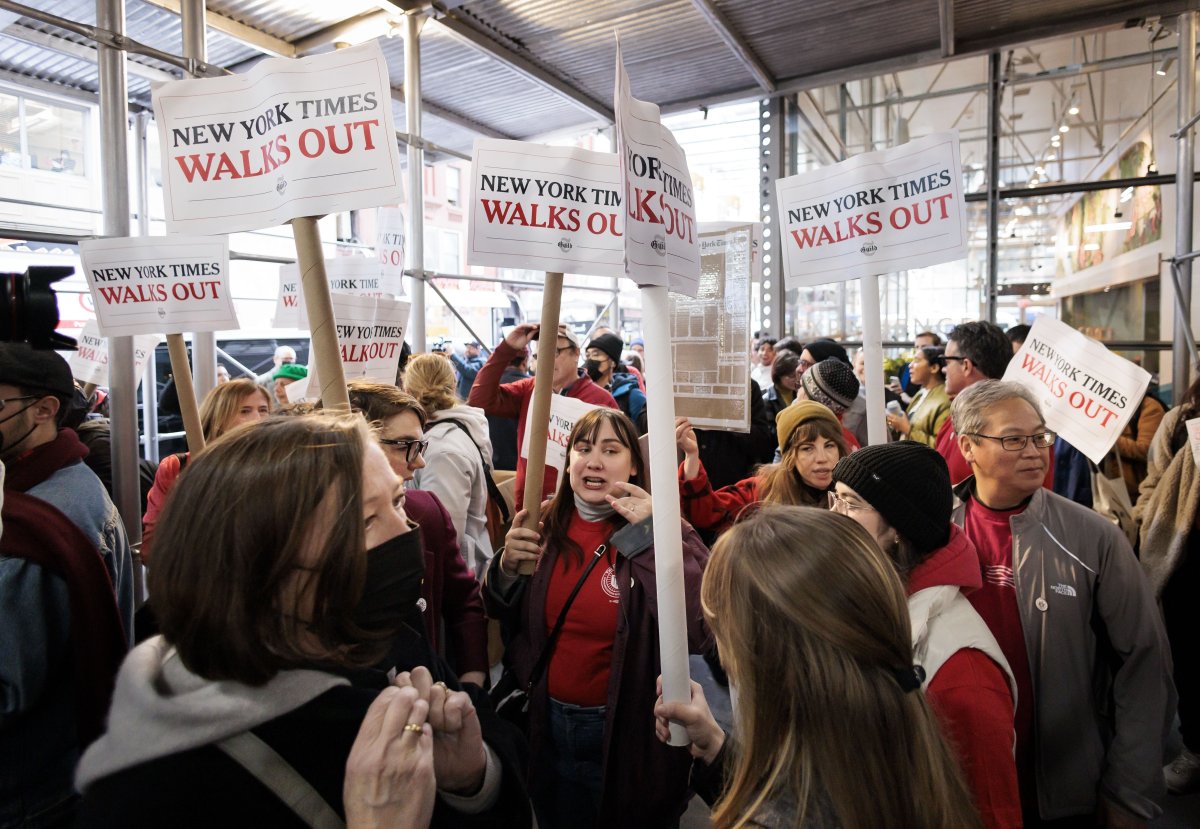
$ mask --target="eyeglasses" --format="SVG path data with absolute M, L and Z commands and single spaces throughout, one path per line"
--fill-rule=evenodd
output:
M 866 504 L 847 500 L 839 496 L 834 492 L 828 492 L 828 499 L 829 509 L 844 515 L 848 515 L 852 512 L 863 511 L 875 511 L 874 508 Z
M 961 356 L 951 356 L 942 354 L 942 359 L 949 361 L 963 361 L 968 358 Z
M 0 399 L 0 410 L 2 412 L 8 402 L 23 400 L 39 399 L 39 395 L 24 395 L 15 397 Z
M 1031 439 L 1035 448 L 1046 449 L 1052 447 L 1057 437 L 1056 432 L 1046 431 L 1030 435 L 991 436 L 978 433 L 967 433 L 972 437 L 983 438 L 1000 442 L 1003 449 L 1012 452 L 1022 451 Z
M 814 365 L 814 363 L 802 358 L 798 362 L 798 372 L 802 373 Z
M 428 440 L 420 439 L 396 439 L 380 438 L 379 442 L 387 446 L 396 448 L 396 450 L 403 450 L 405 454 L 405 462 L 411 465 L 423 455 L 428 446 Z

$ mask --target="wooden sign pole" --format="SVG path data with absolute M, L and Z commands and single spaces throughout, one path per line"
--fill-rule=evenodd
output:
M 166 334 L 172 372 L 181 414 L 184 424 L 189 452 L 195 454 L 204 449 L 205 442 L 186 345 L 182 333 Z
M 324 410 L 350 412 L 350 405 L 336 329 L 334 315 L 316 217 L 304 217 L 291 220 L 301 276 L 301 283 L 311 336 L 312 356 L 320 384 L 320 396 Z
M 536 531 L 540 518 L 540 505 L 542 500 L 547 446 L 545 437 L 548 430 L 557 344 L 563 273 L 546 272 L 542 309 L 539 325 L 539 343 L 530 419 L 527 427 L 529 431 L 528 452 L 523 491 L 523 506 L 529 512 L 523 527 Z M 521 562 L 520 575 L 532 575 L 536 563 L 532 561 Z

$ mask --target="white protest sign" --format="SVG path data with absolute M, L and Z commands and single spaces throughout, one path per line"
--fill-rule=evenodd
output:
M 389 384 L 395 383 L 398 364 L 410 311 L 410 303 L 390 298 L 336 293 L 331 296 L 340 355 L 346 380 L 367 379 Z M 316 397 L 320 393 L 315 362 L 310 365 L 303 393 Z M 296 397 L 300 400 L 300 390 L 295 390 Z M 289 384 L 287 391 L 293 392 Z
M 471 265 L 523 268 L 616 277 L 625 275 L 618 160 L 614 154 L 514 141 L 483 139 L 475 140 L 469 220 L 468 260 Z
M 602 407 L 558 394 L 551 396 L 550 414 L 546 436 L 547 446 L 545 463 L 548 468 L 553 467 L 560 475 L 565 467 L 568 450 L 567 441 L 576 421 L 587 412 Z M 531 431 L 532 407 L 530 407 L 526 420 L 521 451 L 521 458 L 528 458 Z
M 383 290 L 382 266 L 376 259 L 353 256 L 325 259 L 326 276 L 331 294 L 346 294 L 379 297 L 389 292 Z M 303 294 L 300 288 L 300 274 L 298 264 L 293 263 L 280 266 L 280 286 L 273 327 L 307 329 L 309 324 Z
M 1110 352 L 1103 344 L 1090 339 L 1056 319 L 1041 315 L 1035 322 L 1024 344 L 1008 365 L 1004 379 L 1025 385 L 1039 398 L 1047 426 L 1096 463 L 1100 463 L 1139 408 L 1150 381 L 1150 374 L 1139 366 Z
M 105 336 L 232 330 L 239 327 L 228 287 L 229 249 L 227 236 L 164 237 L 105 238 L 82 240 L 79 245 L 81 261 L 93 301 L 100 333 Z
M 701 268 L 693 188 L 685 154 L 670 131 L 661 124 L 659 106 L 632 98 L 618 41 L 616 59 L 615 113 L 616 117 L 616 148 L 619 159 L 621 191 L 624 195 L 624 232 L 627 276 L 640 286 L 652 285 L 669 286 L 675 292 L 693 296 L 697 293 Z
M 100 335 L 97 323 L 93 320 L 88 320 L 79 335 L 79 345 L 68 361 L 73 377 L 84 384 L 90 383 L 99 387 L 107 387 L 109 383 L 109 346 L 108 339 Z M 160 341 L 157 334 L 138 335 L 134 339 L 135 383 L 140 384 L 146 363 L 150 354 Z
M 244 74 L 167 82 L 153 89 L 153 106 L 161 143 L 164 201 L 169 233 L 229 233 L 279 225 L 291 219 L 396 203 L 401 199 L 401 166 L 396 143 L 387 63 L 376 41 L 302 59 L 266 59 Z
M 924 137 L 894 148 L 862 154 L 836 164 L 776 181 L 776 186 L 787 287 L 808 286 L 921 267 L 966 257 L 968 234 L 963 197 L 958 132 L 943 132 Z
M 1185 422 L 1185 426 L 1187 430 L 1189 441 L 1192 450 L 1194 462 L 1200 467 L 1200 418 L 1194 418 Z
M 377 212 L 377 236 L 376 249 L 381 269 L 381 289 L 384 293 L 396 296 L 405 296 L 402 280 L 405 262 L 405 240 L 406 226 L 404 214 L 400 208 L 392 207 L 382 207 Z

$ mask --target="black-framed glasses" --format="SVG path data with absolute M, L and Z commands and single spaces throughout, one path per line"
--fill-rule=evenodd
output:
M 8 402 L 23 400 L 40 399 L 41 396 L 37 395 L 23 395 L 21 396 L 0 399 L 0 411 L 3 411 Z
M 1036 449 L 1048 449 L 1054 445 L 1057 435 L 1052 431 L 1045 431 L 1030 435 L 993 436 L 977 433 L 968 433 L 969 436 L 998 441 L 1004 450 L 1012 452 L 1022 451 L 1031 439 Z
M 423 455 L 428 446 L 429 441 L 425 439 L 399 439 L 379 438 L 380 443 L 398 450 L 404 451 L 406 464 L 412 464 Z
M 968 358 L 961 356 L 951 356 L 942 354 L 942 359 L 948 361 L 963 361 Z

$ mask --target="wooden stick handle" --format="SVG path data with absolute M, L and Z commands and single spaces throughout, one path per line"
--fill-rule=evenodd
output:
M 563 274 L 546 272 L 542 309 L 539 325 L 539 340 L 533 397 L 531 403 L 531 418 L 529 424 L 529 451 L 526 466 L 523 493 L 523 505 L 528 514 L 523 527 L 536 531 L 540 518 L 540 506 L 543 492 L 548 428 L 553 387 L 554 364 L 556 356 Z M 518 573 L 531 576 L 537 563 L 532 561 L 522 561 Z
M 166 334 L 173 379 L 175 384 L 180 411 L 184 424 L 189 452 L 194 454 L 203 450 L 205 443 L 187 350 L 182 333 Z
M 334 316 L 316 217 L 303 217 L 291 220 L 301 275 L 301 283 L 311 337 L 313 358 L 321 387 L 320 395 L 324 410 L 350 412 L 348 393 L 336 330 Z

